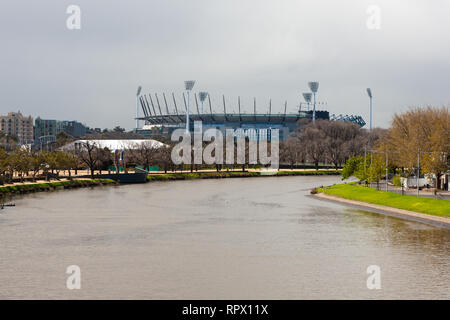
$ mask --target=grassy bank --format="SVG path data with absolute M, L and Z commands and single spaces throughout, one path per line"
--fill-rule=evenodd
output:
M 367 187 L 357 185 L 353 184 L 343 184 L 335 185 L 318 189 L 318 192 L 322 192 L 329 195 L 332 195 L 347 199 L 359 201 L 401 209 L 428 214 L 436 216 L 450 217 L 450 201 L 422 197 L 418 197 L 400 194 L 372 189 Z
M 87 179 L 85 180 L 75 180 L 61 181 L 42 183 L 25 184 L 8 186 L 0 187 L 0 194 L 21 194 L 37 192 L 46 191 L 50 191 L 60 189 L 68 189 L 84 187 L 89 187 L 103 185 L 113 184 L 117 183 L 113 180 L 107 179 Z
M 298 176 L 321 175 L 339 175 L 343 172 L 340 170 L 325 170 L 323 171 L 278 171 L 275 175 L 262 174 L 259 172 L 241 172 L 237 171 L 223 172 L 217 172 L 179 173 L 157 174 L 152 174 L 147 177 L 148 181 L 167 181 L 178 180 L 201 179 L 209 179 L 232 178 L 255 177 L 262 177 L 285 176 Z

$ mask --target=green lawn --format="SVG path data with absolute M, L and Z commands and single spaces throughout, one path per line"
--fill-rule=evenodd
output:
M 348 199 L 386 206 L 418 212 L 424 213 L 437 216 L 450 217 L 450 201 L 446 200 L 437 200 L 432 198 L 418 197 L 407 195 L 403 195 L 395 193 L 375 190 L 367 187 L 357 185 L 353 184 L 340 184 L 318 189 L 318 191 L 326 194 L 333 195 Z

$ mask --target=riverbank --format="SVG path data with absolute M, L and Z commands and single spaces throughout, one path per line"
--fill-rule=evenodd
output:
M 70 180 L 50 182 L 30 183 L 14 185 L 11 185 L 0 187 L 0 195 L 17 194 L 24 194 L 37 192 L 50 191 L 62 189 L 70 189 L 86 187 L 91 187 L 105 185 L 109 185 L 116 184 L 115 180 L 107 179 L 78 179 L 76 180 Z
M 234 178 L 260 177 L 295 176 L 335 175 L 341 175 L 342 170 L 323 170 L 319 171 L 272 171 L 246 171 L 244 172 L 240 171 L 235 171 L 205 172 L 181 173 L 154 174 L 147 175 L 147 180 L 151 182 L 156 181 L 169 181 L 180 180 L 203 179 L 211 179 Z
M 403 195 L 384 191 L 376 190 L 362 186 L 351 184 L 339 184 L 331 186 L 317 189 L 315 196 L 324 199 L 336 201 L 365 208 L 378 210 L 389 214 L 407 218 L 411 218 L 422 221 L 427 221 L 444 225 L 450 228 L 450 202 L 446 200 L 439 200 L 428 198 L 420 198 L 413 196 Z
M 314 171 L 303 171 L 244 171 L 246 172 L 238 171 L 203 172 L 185 173 L 149 174 L 146 182 L 163 181 L 189 180 L 196 179 L 210 179 L 233 178 L 290 176 L 313 176 L 336 175 L 341 175 L 342 170 L 326 170 Z M 61 189 L 71 189 L 85 187 L 91 187 L 99 185 L 121 184 L 111 179 L 91 178 L 77 178 L 72 180 L 66 180 L 50 182 L 43 181 L 34 183 L 30 182 L 18 183 L 0 186 L 0 195 L 15 194 L 23 194 Z

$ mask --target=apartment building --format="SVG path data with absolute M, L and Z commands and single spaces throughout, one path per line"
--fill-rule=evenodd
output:
M 10 112 L 6 115 L 0 115 L 0 131 L 6 135 L 13 136 L 17 137 L 19 144 L 33 143 L 34 139 L 33 124 L 33 119 L 31 116 L 25 117 L 19 112 Z

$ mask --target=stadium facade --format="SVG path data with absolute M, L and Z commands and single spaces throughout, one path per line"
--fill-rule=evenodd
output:
M 221 112 L 217 113 L 212 105 L 210 97 L 199 103 L 196 93 L 190 103 L 189 125 L 191 134 L 195 130 L 196 122 L 201 121 L 202 129 L 204 131 L 210 128 L 218 128 L 224 135 L 226 129 L 233 129 L 236 136 L 244 135 L 250 139 L 266 139 L 270 141 L 272 137 L 272 129 L 279 129 L 279 139 L 283 141 L 296 129 L 304 123 L 310 122 L 313 116 L 313 110 L 301 110 L 299 106 L 297 112 L 287 112 L 287 102 L 283 109 L 276 113 L 272 113 L 272 105 L 270 101 L 267 113 L 257 113 L 256 100 L 253 100 L 253 112 L 241 112 L 240 97 L 237 103 L 237 111 L 227 112 L 227 106 L 223 97 Z M 144 126 L 136 131 L 149 138 L 160 136 L 168 138 L 175 129 L 186 128 L 186 113 L 187 107 L 186 98 L 183 94 L 181 107 L 173 93 L 169 103 L 165 93 L 161 96 L 148 94 L 139 96 L 139 100 L 144 116 L 136 119 L 144 121 Z M 330 116 L 328 111 L 316 110 L 316 119 L 324 119 L 334 121 L 346 121 L 355 123 L 362 127 L 365 123 L 361 116 L 349 115 Z

